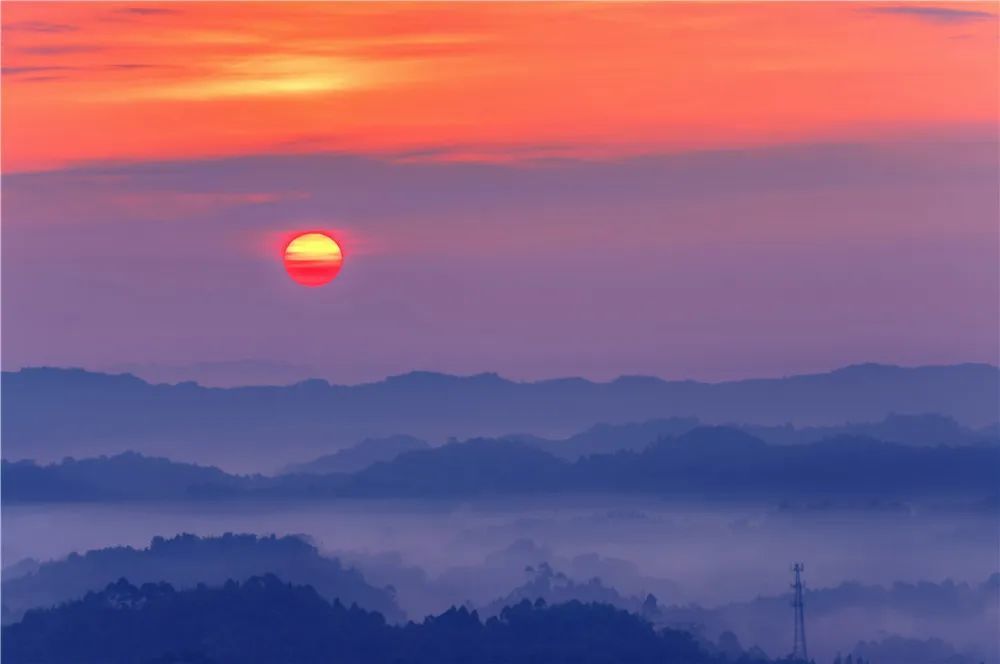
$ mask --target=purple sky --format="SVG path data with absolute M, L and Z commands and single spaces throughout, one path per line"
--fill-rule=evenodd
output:
M 229 378 L 194 368 L 180 371 L 213 382 L 284 380 L 310 374 L 349 384 L 416 369 L 464 373 L 495 371 L 514 379 L 577 375 L 600 379 L 633 373 L 709 380 L 821 370 L 864 360 L 907 364 L 998 361 L 998 172 L 996 135 L 987 133 L 874 144 L 837 144 L 683 153 L 615 160 L 492 165 L 337 155 L 268 156 L 87 167 L 5 176 L 3 206 L 3 366 L 68 365 L 99 369 L 256 361 L 267 366 L 231 365 Z M 341 277 L 328 287 L 307 290 L 288 280 L 277 257 L 281 238 L 288 229 L 331 228 L 343 236 L 347 254 Z

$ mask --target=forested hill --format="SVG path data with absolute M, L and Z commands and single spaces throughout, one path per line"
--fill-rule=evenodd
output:
M 309 586 L 291 586 L 268 574 L 238 583 L 180 591 L 165 583 L 133 585 L 123 579 L 98 592 L 53 609 L 30 611 L 20 623 L 3 628 L 2 648 L 6 664 L 157 662 L 272 664 L 276 662 L 329 663 L 393 662 L 397 664 L 454 664 L 476 662 L 544 662 L 548 664 L 607 664 L 611 662 L 717 664 L 733 661 L 710 643 L 699 643 L 689 632 L 655 629 L 642 618 L 607 605 L 572 603 L 549 607 L 525 601 L 484 622 L 473 612 L 456 608 L 418 624 L 389 626 L 380 614 L 326 601 Z M 746 664 L 767 661 L 751 653 L 743 653 L 740 660 Z
M 322 556 L 315 546 L 299 537 L 258 537 L 254 535 L 229 533 L 216 537 L 202 537 L 186 534 L 167 539 L 156 537 L 146 549 L 123 546 L 95 550 L 40 564 L 34 572 L 3 580 L 2 601 L 4 623 L 19 619 L 26 609 L 53 605 L 82 596 L 86 591 L 101 588 L 123 576 L 138 584 L 165 581 L 181 590 L 201 583 L 218 585 L 229 579 L 243 579 L 271 572 L 290 582 L 311 586 L 325 598 L 379 612 L 389 621 L 401 621 L 404 617 L 390 590 L 372 586 L 358 570 L 341 564 L 339 559 Z
M 827 495 L 849 500 L 939 498 L 959 499 L 988 508 L 997 493 L 996 470 L 1000 465 L 1000 445 L 918 447 L 859 437 L 837 437 L 806 445 L 769 445 L 744 431 L 725 427 L 702 427 L 654 442 L 642 450 L 587 456 L 574 461 L 558 458 L 530 444 L 508 439 L 475 439 L 402 454 L 390 461 L 376 463 L 352 474 L 295 474 L 273 477 L 228 475 L 217 469 L 175 463 L 134 454 L 40 465 L 28 462 L 3 463 L 2 497 L 5 502 L 238 499 L 243 497 L 312 499 L 401 497 L 421 499 L 570 493 L 645 494 L 664 497 L 793 500 Z

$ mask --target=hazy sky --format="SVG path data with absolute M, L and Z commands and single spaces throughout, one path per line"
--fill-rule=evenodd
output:
M 998 25 L 994 5 L 736 4 L 693 5 L 553 4 L 184 4 L 5 3 L 3 19 L 3 367 L 46 364 L 100 368 L 244 361 L 288 363 L 339 382 L 356 382 L 419 368 L 455 372 L 495 371 L 518 379 L 572 374 L 605 379 L 625 372 L 711 379 L 817 370 L 860 361 L 931 363 L 998 360 Z M 343 242 L 346 262 L 338 280 L 318 290 L 299 287 L 284 274 L 278 254 L 289 231 L 327 228 Z

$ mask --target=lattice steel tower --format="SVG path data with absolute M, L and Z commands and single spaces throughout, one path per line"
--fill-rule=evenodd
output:
M 792 654 L 792 658 L 797 660 L 808 661 L 806 638 L 804 619 L 804 611 L 803 592 L 804 586 L 801 579 L 801 574 L 804 570 L 804 565 L 801 563 L 796 563 L 791 567 L 794 574 L 794 583 L 792 587 L 794 591 L 794 595 L 792 603 L 794 610 L 794 642 Z

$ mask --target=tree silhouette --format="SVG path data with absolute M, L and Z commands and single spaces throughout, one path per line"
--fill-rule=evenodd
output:
M 231 580 L 220 587 L 197 586 L 180 592 L 164 582 L 134 586 L 122 578 L 103 590 L 51 609 L 29 611 L 20 623 L 3 628 L 2 646 L 5 662 L 43 664 L 72 661 L 79 664 L 140 662 L 239 663 L 388 662 L 399 664 L 454 664 L 473 662 L 530 662 L 590 664 L 676 662 L 690 664 L 722 664 L 730 660 L 724 653 L 708 650 L 686 631 L 658 630 L 641 617 L 608 605 L 573 602 L 549 606 L 543 601 L 520 601 L 484 623 L 476 612 L 460 606 L 420 622 L 397 626 L 388 624 L 380 614 L 324 600 L 312 587 L 288 585 L 269 574 L 238 583 Z M 743 653 L 739 661 L 748 663 L 753 660 Z

